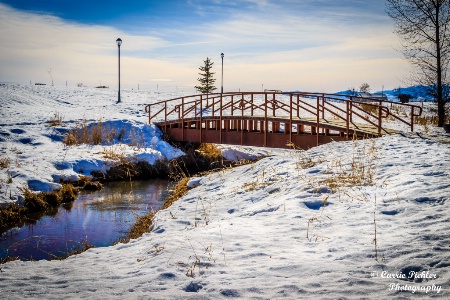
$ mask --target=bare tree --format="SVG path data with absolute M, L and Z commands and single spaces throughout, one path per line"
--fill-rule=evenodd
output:
M 360 92 L 365 93 L 369 93 L 370 91 L 370 85 L 367 83 L 362 83 L 360 87 Z
M 413 74 L 413 80 L 417 83 L 425 86 L 429 88 L 428 93 L 436 99 L 438 110 L 438 126 L 442 127 L 446 118 L 446 106 L 449 102 L 450 95 L 448 77 L 450 58 L 450 0 L 387 0 L 386 5 L 386 12 L 395 21 L 395 31 L 402 40 L 402 44 L 404 57 L 416 67 L 417 73 Z

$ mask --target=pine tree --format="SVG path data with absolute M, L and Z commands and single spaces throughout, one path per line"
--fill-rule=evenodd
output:
M 217 89 L 214 85 L 216 79 L 213 78 L 214 72 L 211 72 L 212 66 L 214 63 L 210 61 L 210 60 L 207 56 L 207 58 L 204 62 L 204 66 L 202 66 L 198 69 L 201 71 L 199 74 L 201 77 L 197 79 L 200 83 L 200 85 L 194 87 L 198 90 L 197 91 L 208 94 Z

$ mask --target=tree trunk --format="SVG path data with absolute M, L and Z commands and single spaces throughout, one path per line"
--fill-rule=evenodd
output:
M 445 121 L 445 112 L 443 95 L 442 86 L 442 73 L 441 56 L 440 33 L 439 15 L 441 7 L 440 3 L 436 3 L 436 46 L 437 72 L 437 94 L 438 116 L 438 127 L 442 127 Z

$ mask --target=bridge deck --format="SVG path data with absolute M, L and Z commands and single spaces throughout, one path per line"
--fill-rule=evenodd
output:
M 380 135 L 377 127 L 368 124 L 356 123 L 349 123 L 348 133 L 346 126 L 346 122 L 339 119 L 319 119 L 319 130 L 317 130 L 317 119 L 309 117 L 293 117 L 292 120 L 288 117 L 240 116 L 207 116 L 200 118 L 186 118 L 182 120 L 173 120 L 155 123 L 162 131 L 166 133 L 171 140 L 180 141 L 223 143 L 259 146 L 285 148 L 292 143 L 301 148 L 308 148 L 334 140 L 335 141 L 352 139 L 355 135 L 357 138 L 372 137 L 397 132 L 394 130 L 383 128 Z M 289 128 L 290 122 L 292 126 L 290 131 Z
M 263 121 L 266 119 L 272 122 L 277 122 L 287 124 L 290 122 L 293 124 L 300 124 L 313 127 L 317 125 L 317 118 L 308 117 L 301 117 L 303 118 L 294 117 L 290 121 L 289 117 L 269 117 L 265 118 L 264 116 L 245 116 L 241 117 L 231 116 L 222 116 L 221 118 L 217 116 L 208 116 L 201 118 L 205 121 L 207 120 L 212 121 L 214 120 L 219 121 L 220 119 L 225 120 L 237 120 L 235 119 L 244 120 L 252 120 Z M 349 125 L 349 130 L 360 135 L 378 136 L 378 128 L 369 124 L 351 122 Z M 346 122 L 339 119 L 325 119 L 319 118 L 319 126 L 322 127 L 341 132 L 346 131 Z M 382 128 L 381 133 L 382 135 L 395 133 L 399 131 L 394 129 Z M 183 122 L 189 122 L 201 120 L 198 118 L 185 118 Z M 165 122 L 168 124 L 182 123 L 182 120 L 172 120 Z M 156 125 L 160 127 L 166 124 L 163 122 L 155 122 Z
M 145 109 L 149 117 L 149 122 L 157 125 L 166 135 L 170 140 L 185 142 L 202 142 L 285 148 L 293 144 L 301 148 L 309 148 L 333 141 L 342 141 L 354 138 L 376 137 L 395 132 L 395 130 L 389 129 L 382 123 L 387 119 L 401 123 L 413 130 L 414 118 L 421 115 L 422 109 L 418 106 L 376 99 L 364 99 L 356 97 L 340 95 L 294 92 L 283 93 L 279 92 L 245 92 L 231 93 L 184 96 L 147 105 Z

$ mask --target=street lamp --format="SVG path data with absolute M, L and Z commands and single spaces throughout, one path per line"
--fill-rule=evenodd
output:
M 224 53 L 221 53 L 222 63 L 222 72 L 221 87 L 221 93 L 223 93 L 223 63 Z
M 116 42 L 118 46 L 118 78 L 118 99 L 117 103 L 119 103 L 121 102 L 120 91 L 120 47 L 122 43 L 122 41 L 119 37 L 116 41 Z

